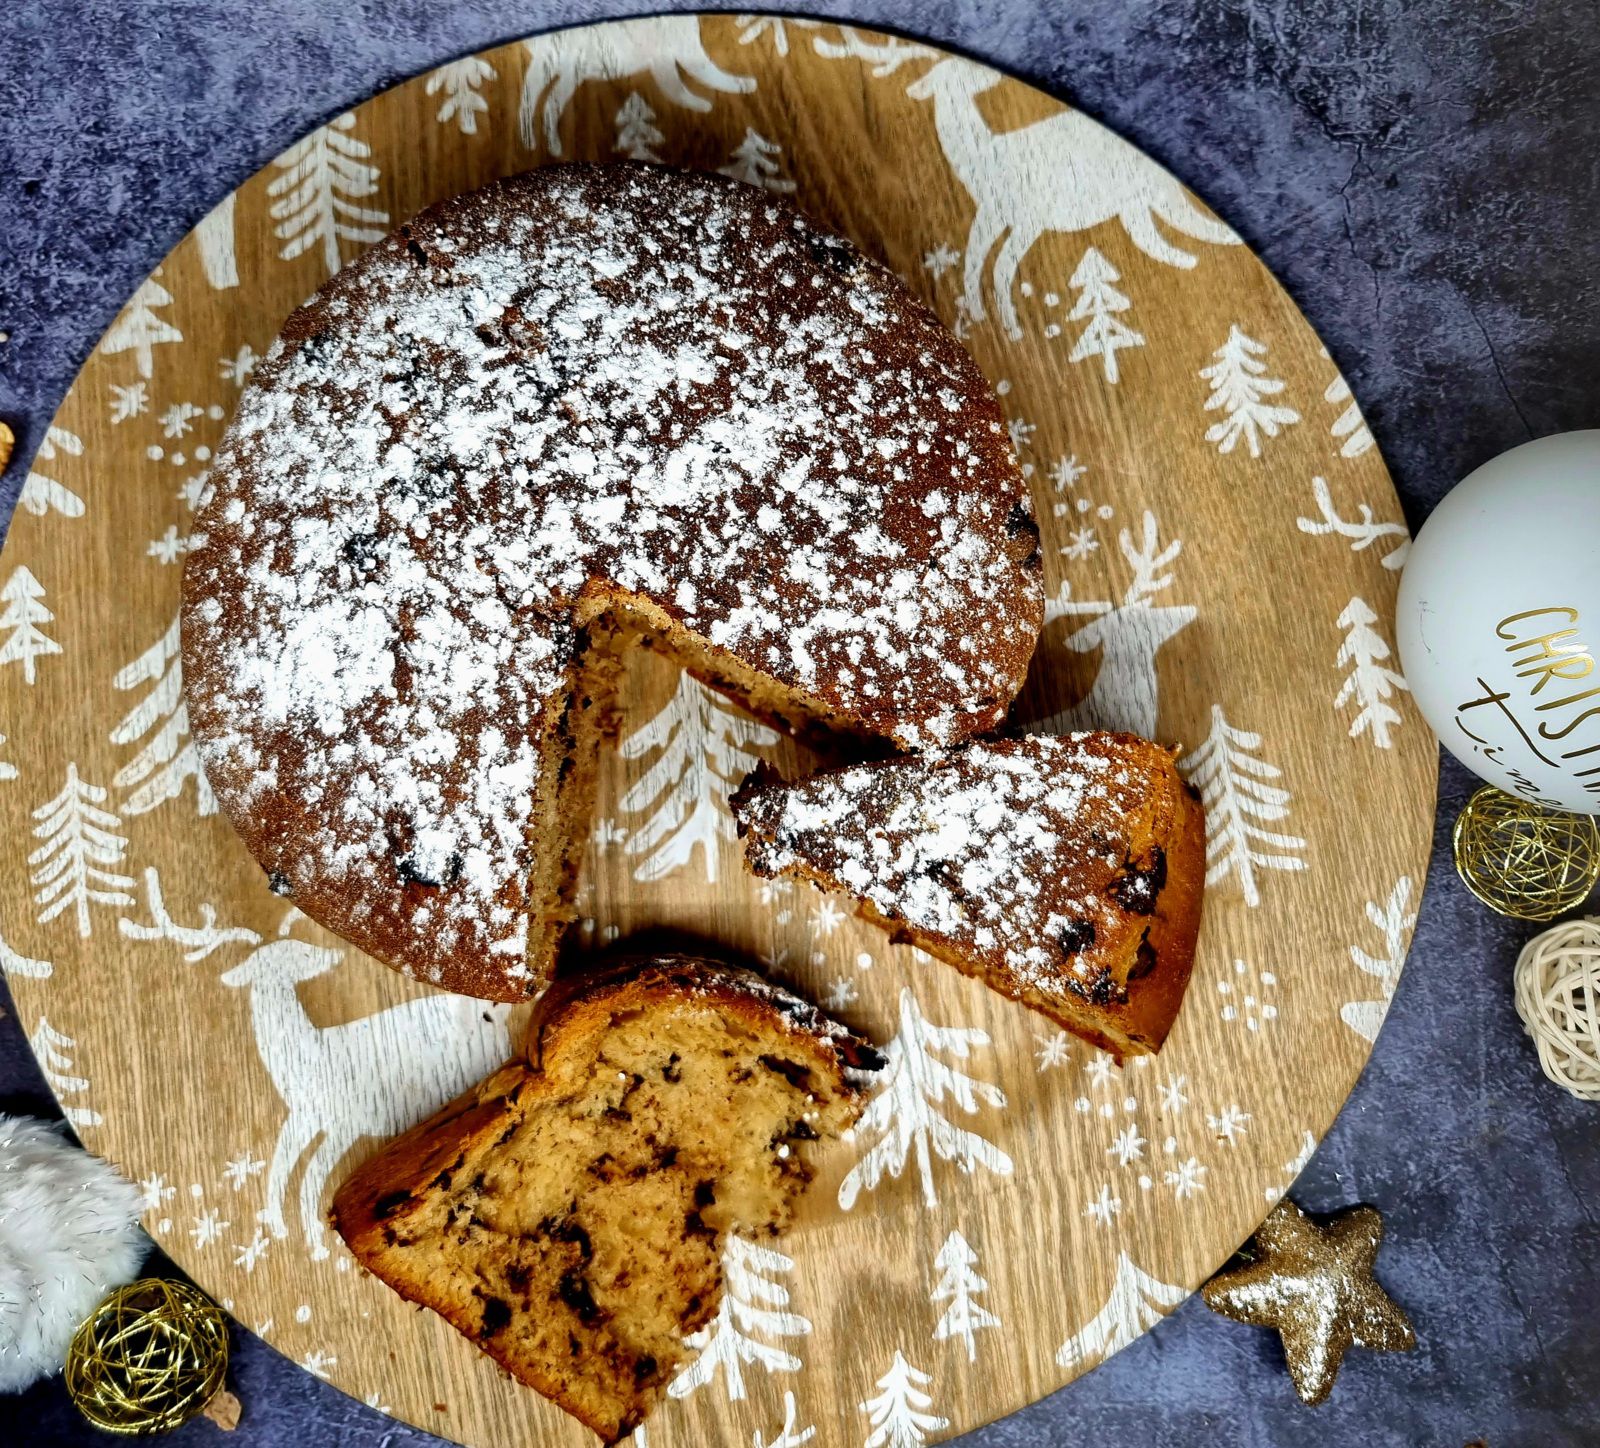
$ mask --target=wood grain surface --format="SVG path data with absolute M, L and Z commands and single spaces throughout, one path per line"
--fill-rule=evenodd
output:
M 30 475 L 0 566 L 1 957 L 35 1051 L 83 1140 L 145 1184 L 149 1230 L 229 1310 L 308 1368 L 399 1417 L 467 1443 L 584 1442 L 584 1431 L 352 1265 L 321 1225 L 328 1195 L 361 1156 L 510 1054 L 515 1013 L 413 987 L 284 908 L 212 805 L 186 732 L 173 626 L 195 489 L 249 370 L 288 312 L 364 245 L 427 203 L 548 159 L 648 154 L 765 183 L 887 262 L 957 330 L 1002 395 L 1043 526 L 1051 618 L 1016 720 L 1041 728 L 1127 726 L 1179 746 L 1210 807 L 1212 878 L 1195 980 L 1166 1051 L 1125 1068 L 849 917 L 848 902 L 761 885 L 742 872 L 721 796 L 758 757 L 793 763 L 794 748 L 646 653 L 631 661 L 622 738 L 604 760 L 601 809 L 584 877 L 586 945 L 668 926 L 761 961 L 889 1048 L 892 1078 L 853 1140 L 829 1147 L 797 1230 L 775 1248 L 735 1248 L 728 1312 L 647 1433 L 659 1445 L 714 1443 L 903 1445 L 940 1439 L 1032 1402 L 1122 1347 L 1208 1275 L 1287 1187 L 1359 1073 L 1394 986 L 1415 919 L 1433 816 L 1434 743 L 1394 673 L 1392 607 L 1406 535 L 1386 471 L 1337 372 L 1289 298 L 1233 235 L 1151 161 L 1060 102 L 970 62 L 833 24 L 683 15 L 545 35 L 457 62 L 386 92 L 319 130 L 225 200 L 142 287 L 84 367 Z

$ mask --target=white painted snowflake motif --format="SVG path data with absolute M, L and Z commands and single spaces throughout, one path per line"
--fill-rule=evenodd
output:
M 830 983 L 823 1003 L 828 1010 L 840 1010 L 855 1004 L 859 996 L 856 986 L 848 978 L 840 977 Z
M 219 358 L 219 373 L 224 380 L 242 388 L 245 382 L 254 370 L 258 359 L 257 355 L 249 344 L 245 343 L 230 357 Z
M 172 404 L 162 413 L 158 419 L 164 437 L 170 440 L 182 438 L 193 430 L 193 419 L 203 414 L 203 409 L 194 403 L 181 402 Z
M 1208 1168 L 1192 1156 L 1175 1168 L 1166 1170 L 1163 1175 L 1164 1183 L 1172 1188 L 1176 1200 L 1186 1200 L 1204 1191 Z
M 1109 1226 L 1115 1217 L 1120 1214 L 1122 1206 L 1121 1199 L 1113 1193 L 1109 1183 L 1103 1183 L 1096 1198 L 1086 1205 L 1084 1214 L 1101 1226 Z
M 961 252 L 944 243 L 940 243 L 923 255 L 922 265 L 933 279 L 937 280 L 960 264 Z
M 1146 1140 L 1140 1133 L 1136 1125 L 1129 1122 L 1117 1135 L 1107 1149 L 1107 1154 L 1115 1157 L 1119 1165 L 1126 1166 L 1135 1161 L 1143 1159 Z
M 1073 561 L 1082 561 L 1098 551 L 1100 545 L 1094 526 L 1085 526 L 1072 531 L 1068 543 L 1059 550 L 1063 556 Z
M 141 380 L 127 385 L 110 384 L 110 422 L 116 425 L 146 412 L 148 408 L 147 383 Z
M 175 564 L 185 555 L 189 547 L 189 538 L 185 535 L 180 535 L 175 525 L 169 525 L 165 532 L 160 538 L 150 541 L 147 547 L 147 556 L 154 558 L 164 565 Z
M 219 1240 L 231 1223 L 221 1219 L 216 1208 L 205 1208 L 201 1214 L 193 1219 L 193 1224 L 189 1230 L 189 1236 L 197 1248 L 203 1248 Z
M 1069 1063 L 1072 1048 L 1071 1039 L 1064 1030 L 1059 1030 L 1052 1035 L 1043 1035 L 1038 1037 L 1040 1044 L 1036 1054 L 1038 1062 L 1038 1070 L 1042 1072 L 1057 1067 L 1063 1067 Z
M 331 1369 L 336 1365 L 338 1360 L 336 1355 L 326 1350 L 314 1350 L 300 1360 L 300 1366 L 307 1372 L 324 1381 L 329 1380 Z
M 248 1244 L 234 1244 L 234 1266 L 242 1269 L 247 1273 L 251 1273 L 268 1252 L 271 1240 L 258 1226 Z
M 1218 1140 L 1224 1140 L 1230 1145 L 1236 1145 L 1239 1137 L 1246 1134 L 1248 1122 L 1252 1119 L 1250 1113 L 1245 1112 L 1237 1105 L 1229 1105 L 1216 1115 L 1207 1114 L 1207 1124 Z
M 265 1160 L 254 1157 L 250 1151 L 246 1150 L 227 1162 L 224 1169 L 224 1177 L 236 1192 L 242 1189 L 252 1177 L 257 1176 L 266 1166 Z

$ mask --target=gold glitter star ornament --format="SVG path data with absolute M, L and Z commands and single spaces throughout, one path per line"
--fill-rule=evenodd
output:
M 1237 1321 L 1278 1331 L 1295 1389 L 1306 1405 L 1318 1405 L 1328 1397 L 1346 1351 L 1352 1346 L 1379 1351 L 1409 1351 L 1416 1339 L 1407 1317 L 1371 1275 L 1384 1232 L 1378 1211 L 1363 1205 L 1346 1211 L 1321 1224 L 1286 1199 L 1273 1210 L 1243 1252 L 1251 1260 L 1217 1273 L 1201 1291 L 1210 1309 Z

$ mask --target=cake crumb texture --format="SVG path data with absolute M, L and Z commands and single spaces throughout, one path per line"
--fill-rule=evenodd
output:
M 516 1061 L 366 1162 L 335 1196 L 332 1221 L 359 1261 L 406 1298 L 432 1308 L 506 1368 L 613 1443 L 641 1422 L 686 1362 L 685 1338 L 714 1318 L 722 1293 L 721 1255 L 728 1233 L 764 1239 L 786 1228 L 811 1171 L 812 1145 L 849 1127 L 860 1113 L 864 1080 L 883 1063 L 873 1049 L 798 997 L 748 971 L 680 956 L 663 956 L 562 980 L 540 1003 L 524 1060 Z

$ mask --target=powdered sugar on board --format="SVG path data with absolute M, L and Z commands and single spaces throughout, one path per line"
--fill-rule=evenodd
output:
M 490 952 L 514 980 L 523 967 L 525 838 L 542 767 L 536 741 L 554 725 L 585 642 L 573 610 L 597 578 L 649 602 L 747 668 L 771 675 L 907 744 L 945 741 L 996 723 L 1020 682 L 1040 614 L 1035 530 L 996 405 L 964 354 L 886 273 L 768 196 L 712 178 L 617 166 L 600 172 L 549 168 L 429 212 L 346 272 L 296 317 L 257 371 L 218 457 L 194 539 L 184 640 L 194 728 L 220 799 L 236 822 L 273 818 L 274 834 L 241 826 L 288 893 L 312 881 L 342 914 L 324 922 L 433 979 L 450 956 Z

